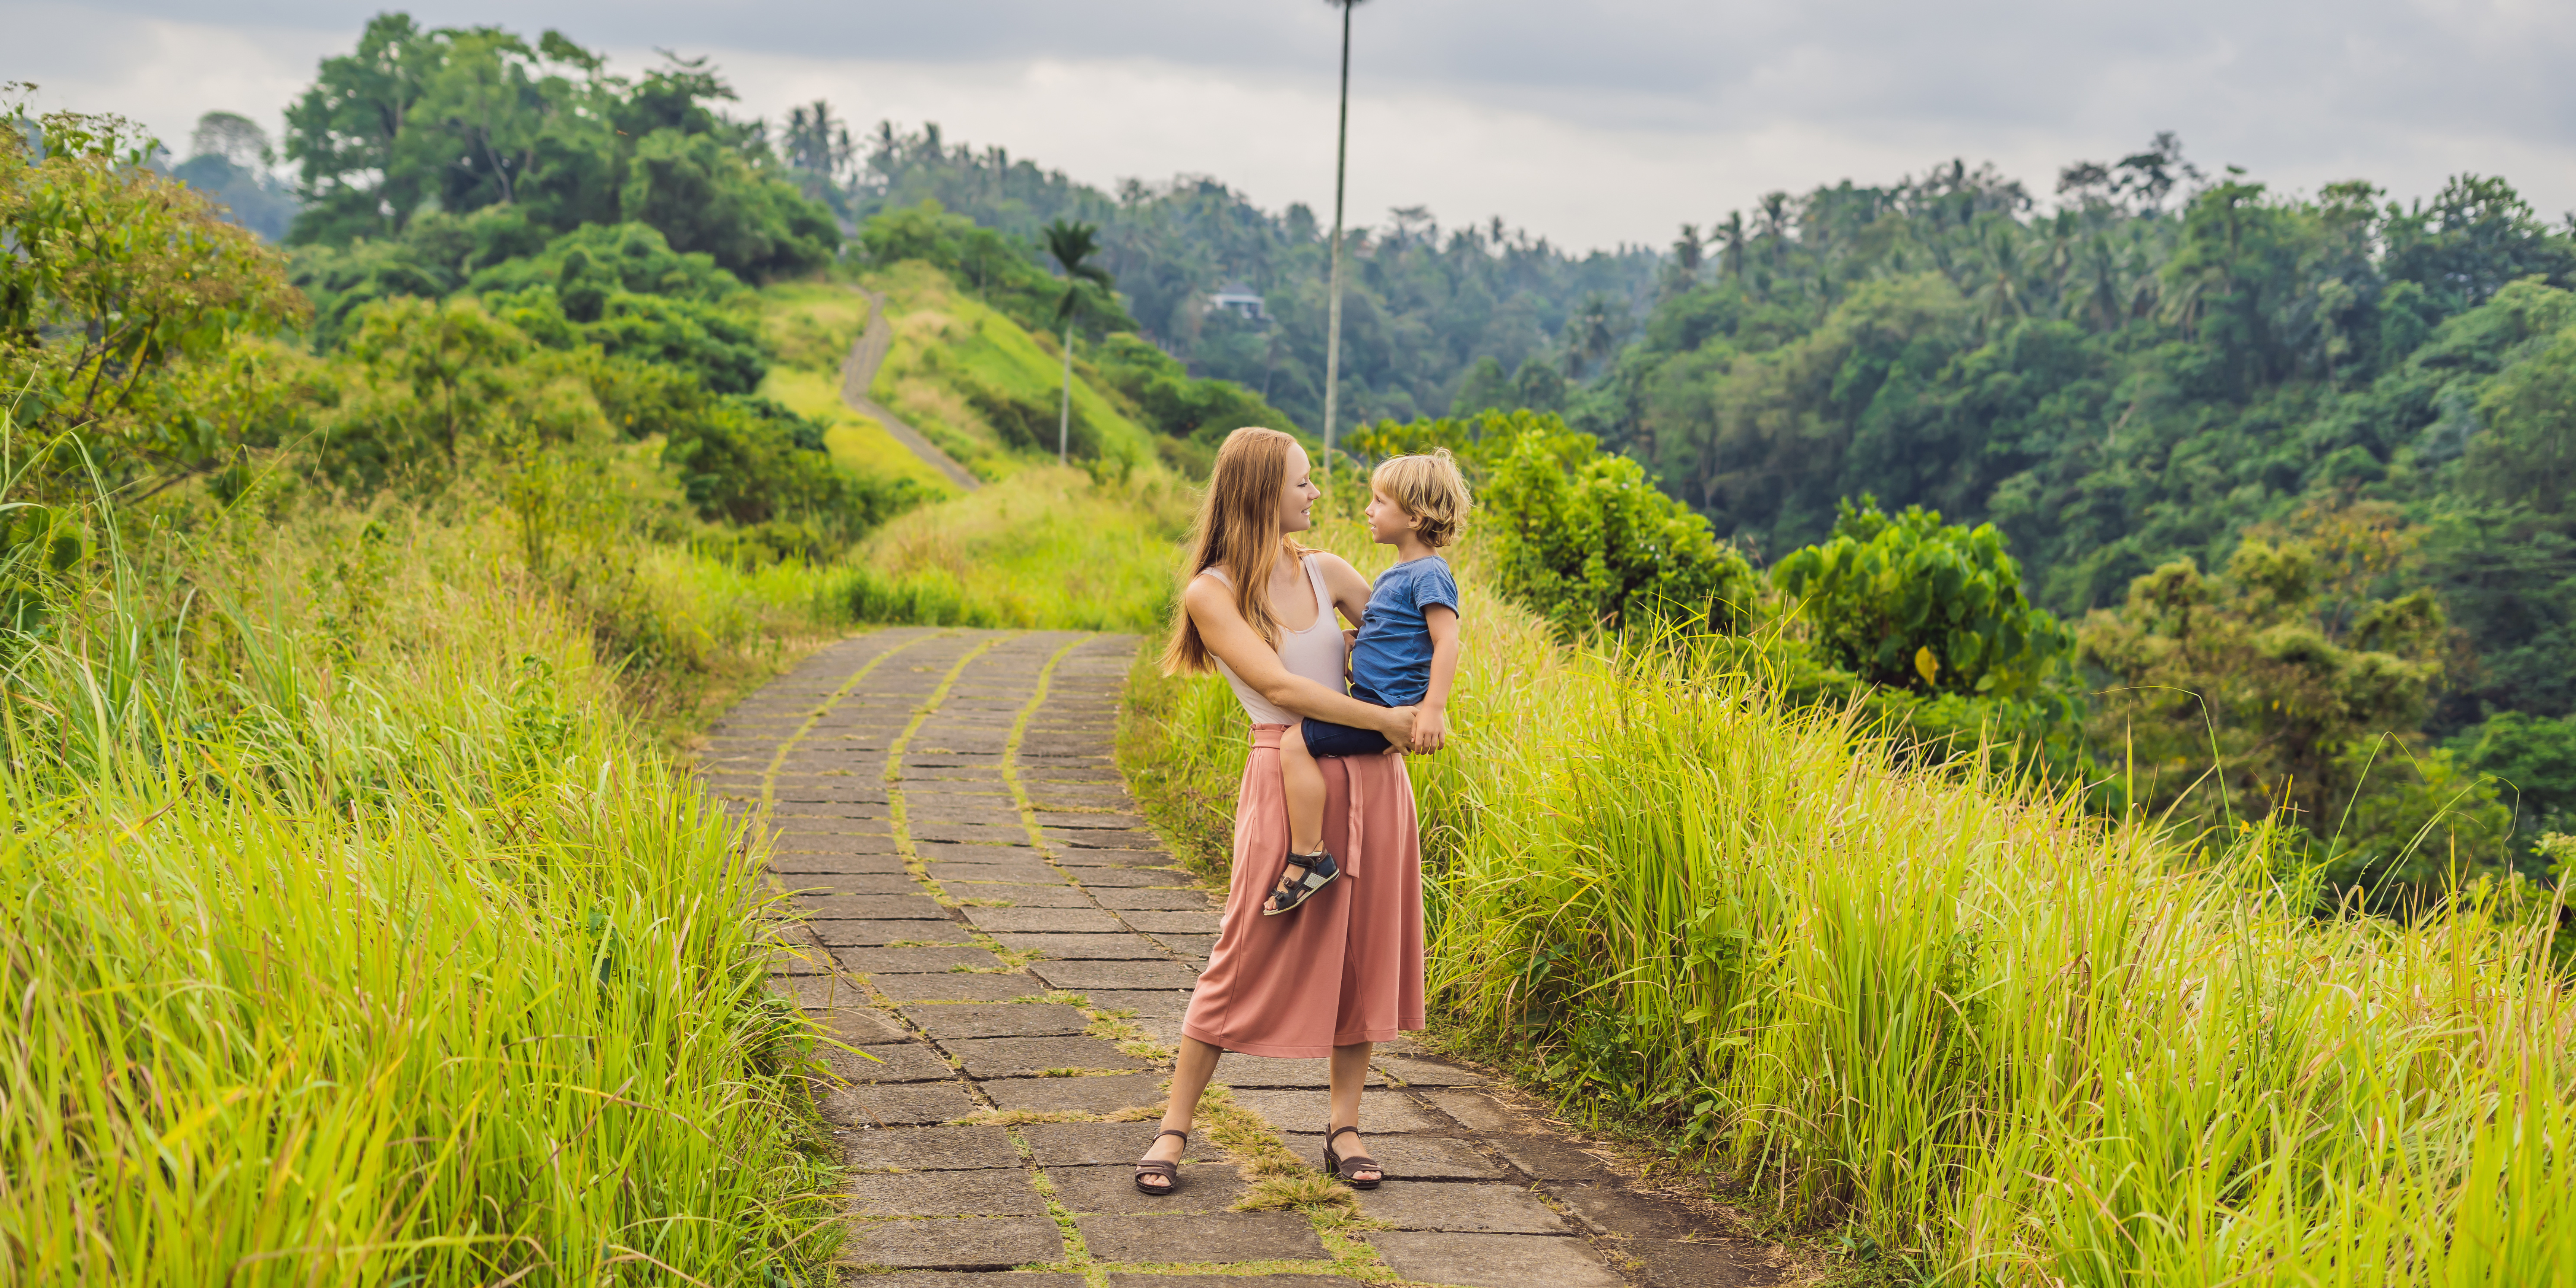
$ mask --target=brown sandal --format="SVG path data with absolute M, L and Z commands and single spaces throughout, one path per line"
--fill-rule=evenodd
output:
M 1356 1190 L 1372 1190 L 1379 1187 L 1383 1179 L 1383 1169 L 1371 1158 L 1364 1155 L 1340 1156 L 1334 1150 L 1331 1142 L 1343 1133 L 1358 1134 L 1358 1128 L 1354 1125 L 1331 1130 L 1326 1138 L 1323 1150 L 1325 1171 L 1343 1183 Z M 1364 1171 L 1380 1172 L 1376 1179 L 1363 1180 L 1355 1179 L 1356 1174 Z
M 1169 1194 L 1178 1189 L 1178 1162 L 1144 1158 L 1136 1163 L 1135 1186 L 1141 1193 L 1157 1196 Z M 1164 1136 L 1178 1136 L 1183 1139 L 1185 1150 L 1188 1133 L 1174 1129 L 1163 1129 L 1156 1134 L 1156 1143 Z M 1160 1187 L 1148 1186 L 1144 1180 L 1149 1176 L 1164 1177 L 1167 1183 Z

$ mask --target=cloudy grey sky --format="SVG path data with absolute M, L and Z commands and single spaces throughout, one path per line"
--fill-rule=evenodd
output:
M 1712 0 L 1370 0 L 1356 13 L 1351 218 L 1377 221 L 1390 206 L 1424 204 L 1450 224 L 1496 215 L 1575 247 L 1668 241 L 1681 221 L 1708 222 L 1772 189 L 1886 180 L 1952 157 L 1994 161 L 2044 195 L 2064 161 L 2111 158 L 2170 128 L 2207 169 L 2230 163 L 2291 190 L 2361 176 L 2411 198 L 2461 171 L 2505 174 L 2553 221 L 2576 203 L 2576 4 L 2563 0 L 2195 0 L 2091 5 L 2053 0 L 1817 0 L 1795 5 Z M 634 73 L 667 49 L 714 56 L 757 115 L 821 96 L 855 122 L 941 123 L 951 138 L 999 145 L 1092 183 L 1210 173 L 1266 204 L 1329 203 L 1337 17 L 1323 0 L 777 0 L 744 6 L 650 0 L 434 0 L 410 8 L 425 23 L 557 27 Z M 177 142 L 205 109 L 239 110 L 271 126 L 323 56 L 348 49 L 374 5 L 315 0 L 0 0 L 0 78 L 39 82 L 41 106 L 123 111 Z

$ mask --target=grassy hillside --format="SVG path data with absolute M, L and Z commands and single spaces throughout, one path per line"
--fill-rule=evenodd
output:
M 1056 449 L 1062 381 L 1061 352 L 1054 337 L 1036 336 L 953 285 L 945 275 L 927 264 L 909 262 L 863 276 L 863 285 L 884 293 L 894 334 L 893 348 L 874 378 L 869 394 L 981 476 L 994 479 L 1010 473 L 1016 460 L 1052 457 Z M 1151 433 L 1090 381 L 1078 360 L 1072 403 L 1072 449 L 1077 458 L 1095 456 L 1130 469 L 1157 459 Z
M 1912 767 L 1840 709 L 1787 709 L 1744 676 L 1573 651 L 1467 578 L 1466 647 L 1447 754 L 1412 761 L 1432 873 L 1430 974 L 1445 1041 L 1512 1068 L 1576 1115 L 1656 1141 L 1783 1230 L 1827 1235 L 1871 1281 L 1979 1284 L 2497 1284 L 2566 1282 L 2576 1245 L 2565 1149 L 2576 1133 L 2576 998 L 2549 966 L 2546 915 L 2482 890 L 2419 920 L 2317 919 L 2259 826 L 2205 845 L 2087 815 L 2075 801 Z M 1156 818 L 1207 862 L 1222 864 L 1244 744 L 1242 716 L 1221 681 L 1163 679 L 1145 660 L 1132 687 L 1121 757 Z M 1370 570 L 1386 562 L 1349 523 L 1316 534 Z
M 773 284 L 758 293 L 764 332 L 777 358 L 758 392 L 828 426 L 824 442 L 836 461 L 856 471 L 912 480 L 945 497 L 957 490 L 946 475 L 905 448 L 875 420 L 850 408 L 841 396 L 843 363 L 867 322 L 870 307 L 866 298 L 855 288 L 827 280 Z
M 1139 469 L 1127 480 L 1095 480 L 1081 470 L 1035 465 L 970 495 L 911 512 L 876 532 L 836 575 L 835 603 L 862 621 L 1152 632 L 1166 621 L 1174 600 L 1174 555 L 1188 528 L 1193 500 L 1188 489 L 1159 468 Z

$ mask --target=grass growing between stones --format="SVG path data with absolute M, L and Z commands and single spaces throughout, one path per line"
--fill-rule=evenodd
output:
M 2544 927 L 2507 916 L 2472 890 L 2412 920 L 2318 917 L 2302 879 L 2276 868 L 2267 833 L 2189 839 L 2086 814 L 2074 798 L 1919 766 L 1842 711 L 1786 709 L 1757 680 L 1666 657 L 1608 658 L 1562 647 L 1470 580 L 1451 752 L 1410 761 L 1430 862 L 1431 982 L 1448 1037 L 1556 1096 L 1567 1116 L 1640 1130 L 1788 1228 L 1818 1232 L 1879 1273 L 1940 1282 L 2499 1284 L 2561 1280 L 2576 1260 L 2576 1189 L 2565 1184 L 2576 1127 L 2576 998 L 2550 965 Z M 1221 864 L 1243 744 L 1241 716 L 1221 682 L 1168 682 L 1141 665 L 1122 731 L 1122 760 L 1151 817 L 1203 864 Z

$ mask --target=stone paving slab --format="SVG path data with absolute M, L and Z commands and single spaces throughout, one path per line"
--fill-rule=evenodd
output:
M 934 1040 L 1079 1035 L 1090 1022 L 1081 1010 L 1071 1006 L 1048 1004 L 925 1004 L 902 1008 L 903 1018 L 918 1026 Z
M 933 873 L 933 878 L 941 881 L 949 896 L 970 907 L 982 906 L 994 908 L 1094 910 L 1096 906 L 1084 890 L 1071 884 L 1027 883 L 1012 881 L 989 881 L 979 876 Z M 932 865 L 936 868 L 953 868 L 960 865 Z
M 1037 1193 L 1027 1172 L 1015 1167 L 980 1171 L 929 1171 L 894 1173 L 862 1173 L 851 1178 L 851 1193 L 856 1214 L 880 1217 L 1003 1216 L 1039 1216 L 1047 1211 L 1044 1198 Z
M 853 973 L 868 975 L 947 973 L 962 968 L 973 970 L 999 968 L 1004 964 L 999 957 L 980 947 L 946 947 L 837 948 L 834 954 L 842 967 Z
M 866 1003 L 866 991 L 855 983 L 832 973 L 819 972 L 811 975 L 788 975 L 773 973 L 768 981 L 771 991 L 794 999 L 800 1008 L 811 1011 Z
M 990 936 L 1007 950 L 1018 952 L 1035 952 L 1050 960 L 1082 961 L 1170 961 L 1169 953 L 1145 938 L 1132 933 L 1066 934 L 995 932 Z
M 893 974 L 870 976 L 870 986 L 898 1004 L 921 1002 L 1003 1002 L 1046 994 L 1048 987 L 1044 982 L 1024 973 L 950 973 L 928 974 Z
M 1517 1168 L 1533 1178 L 1545 1181 L 1588 1181 L 1607 1178 L 1609 1173 L 1599 1159 L 1559 1137 L 1542 1134 L 1493 1133 L 1486 1142 Z
M 1374 1061 L 1378 1069 L 1405 1085 L 1419 1087 L 1451 1087 L 1484 1085 L 1487 1080 L 1480 1075 L 1456 1067 L 1427 1060 L 1382 1056 Z
M 887 1273 L 860 1275 L 846 1273 L 840 1281 L 843 1288 L 1084 1288 L 1087 1282 L 1082 1275 L 1057 1272 L 1027 1273 L 1004 1273 L 897 1271 Z
M 1114 936 L 1132 938 L 1127 926 L 1114 914 L 1092 907 L 1078 906 L 1051 908 L 1023 907 L 975 907 L 966 909 L 965 916 L 975 927 L 999 937 L 1006 935 Z
M 1625 1288 L 1625 1280 L 1592 1248 L 1581 1239 L 1523 1235 L 1410 1232 L 1372 1232 L 1366 1239 L 1398 1274 L 1409 1280 L 1471 1288 L 1527 1288 L 1534 1284 L 1552 1288 Z
M 925 863 L 956 862 L 991 864 L 1041 862 L 1040 852 L 1028 846 L 1024 835 L 1015 842 L 980 844 L 951 843 L 915 838 L 915 852 Z
M 1140 1275 L 1132 1270 L 1114 1270 L 1110 1275 L 1110 1288 L 1356 1288 L 1365 1281 L 1334 1275 Z
M 1330 1121 L 1329 1090 L 1274 1089 L 1238 1089 L 1234 1095 L 1234 1101 L 1284 1130 L 1313 1130 Z M 1367 1104 L 1365 1122 L 1369 1134 L 1445 1130 L 1448 1124 L 1435 1121 L 1430 1114 L 1402 1097 L 1384 1096 Z
M 939 1080 L 955 1078 L 956 1072 L 932 1047 L 916 1042 L 857 1046 L 856 1053 L 826 1047 L 818 1052 L 818 1057 L 835 1075 L 848 1082 L 871 1083 Z
M 1244 1194 L 1248 1186 L 1233 1166 L 1220 1163 L 1200 1163 L 1184 1166 L 1178 1191 L 1168 1195 L 1148 1195 L 1137 1190 L 1133 1182 L 1135 1173 L 1131 1161 L 1113 1165 L 1047 1167 L 1047 1175 L 1056 1188 L 1059 1201 L 1071 1212 L 1084 1215 L 1173 1215 L 1223 1211 Z
M 1041 1038 L 1002 1038 L 946 1040 L 941 1044 L 962 1060 L 968 1075 L 977 1079 L 1036 1076 L 1058 1069 L 1103 1070 L 1143 1069 L 1152 1067 L 1148 1062 L 1123 1054 L 1111 1043 L 1087 1037 L 1049 1037 Z
M 1391 1180 L 1408 1179 L 1419 1181 L 1489 1180 L 1503 1179 L 1501 1168 L 1481 1156 L 1467 1140 L 1415 1134 L 1389 1133 L 1366 1136 L 1368 1155 L 1380 1163 L 1385 1176 Z M 1324 1132 L 1285 1132 L 1289 1149 L 1320 1167 Z
M 774 990 L 884 1063 L 827 1045 L 812 1092 L 853 1172 L 842 1284 L 878 1288 L 1072 1288 L 1084 1276 L 1007 1271 L 1068 1256 L 1039 1189 L 1041 1176 L 1091 1246 L 1094 1288 L 1336 1288 L 1356 1282 L 1322 1274 L 1154 1275 L 1109 1266 L 1284 1260 L 1328 1267 L 1327 1252 L 1304 1214 L 1225 1211 L 1246 1187 L 1211 1139 L 1194 1139 L 1180 1190 L 1162 1197 L 1135 1191 L 1131 1164 L 1153 1140 L 1154 1121 L 947 1126 L 985 1106 L 1040 1115 L 1159 1114 L 1170 1069 L 1085 1035 L 1093 1012 L 1127 1016 L 1131 1028 L 1173 1043 L 1222 907 L 1142 824 L 1109 752 L 1136 640 L 1076 633 L 887 628 L 830 645 L 736 708 L 716 731 L 701 771 L 707 797 L 755 834 L 777 910 Z M 1389 1184 L 1361 1197 L 1371 1275 L 1431 1283 L 1661 1288 L 1768 1281 L 1760 1244 L 1728 1238 L 1684 1209 L 1629 1189 L 1559 1134 L 1475 1089 L 1484 1079 L 1402 1040 L 1380 1047 L 1363 1116 Z M 1216 1076 L 1306 1160 L 1320 1154 L 1326 1062 L 1224 1056 Z M 1038 955 L 1029 970 L 1001 970 L 994 946 Z M 1037 1076 L 1077 1068 L 1128 1072 Z
M 1107 1076 L 1014 1078 L 982 1081 L 978 1087 L 1002 1110 L 1018 1109 L 1044 1113 L 1073 1112 L 1105 1114 L 1128 1108 L 1160 1106 L 1166 1099 L 1159 1072 Z
M 1359 1194 L 1360 1213 L 1403 1230 L 1563 1235 L 1573 1232 L 1563 1217 L 1549 1207 L 1530 1190 L 1502 1184 L 1388 1181 L 1376 1190 Z
M 808 1017 L 835 1040 L 852 1045 L 906 1041 L 913 1036 L 901 1024 L 881 1011 L 860 1004 L 865 1000 L 852 985 L 837 984 L 843 991 L 838 995 L 844 1005 L 809 1010 Z M 823 983 L 836 984 L 832 977 L 824 977 Z
M 974 1113 L 979 1106 L 959 1082 L 918 1082 L 914 1083 L 859 1084 L 830 1089 L 819 1098 L 818 1111 L 825 1121 L 836 1125 L 885 1127 L 936 1125 Z
M 825 895 L 821 896 L 798 896 L 791 907 L 806 920 L 880 920 L 899 919 L 949 921 L 948 911 L 927 895 L 880 896 L 872 895 Z
M 1236 1052 L 1230 1052 L 1220 1057 L 1212 1081 L 1237 1088 L 1289 1088 L 1320 1089 L 1329 1087 L 1329 1061 L 1325 1059 L 1293 1059 L 1262 1057 Z M 1364 1086 L 1377 1087 L 1386 1085 L 1384 1077 L 1372 1070 Z
M 1137 1262 L 1230 1262 L 1276 1260 L 1325 1260 L 1330 1256 L 1302 1213 L 1212 1213 L 1185 1220 L 1153 1216 L 1099 1216 L 1080 1219 L 1076 1225 L 1095 1260 Z
M 1157 889 L 1180 889 L 1193 886 L 1194 878 L 1187 873 L 1174 868 L 1160 867 L 1083 867 L 1072 864 L 1063 864 L 1068 870 L 1079 872 L 1081 885 L 1106 893 L 1120 889 L 1148 890 Z M 1200 895 L 1201 907 L 1205 906 L 1204 895 Z M 1187 893 L 1197 894 L 1196 889 L 1187 889 Z
M 1357 1288 L 1366 1281 L 1339 1276 L 1287 1274 L 1263 1275 L 1163 1275 L 1129 1272 L 1113 1272 L 1107 1277 L 1111 1288 Z
M 1151 940 L 1174 954 L 1189 961 L 1195 966 L 1202 966 L 1210 959 L 1217 935 L 1185 935 L 1158 933 L 1151 936 Z
M 935 1171 L 1019 1168 L 1020 1159 L 1004 1128 L 988 1126 L 937 1126 L 872 1129 L 851 1133 L 844 1140 L 845 1162 L 859 1171 Z
M 1180 911 L 1135 911 L 1121 914 L 1123 920 L 1134 929 L 1151 934 L 1217 935 L 1221 927 L 1221 916 L 1214 912 Z
M 1468 1090 L 1432 1090 L 1424 1094 L 1425 1099 L 1465 1127 L 1480 1133 L 1517 1134 L 1531 1130 L 1534 1125 L 1487 1094 Z
M 1044 960 L 1032 963 L 1029 969 L 1054 988 L 1078 991 L 1097 989 L 1182 989 L 1194 987 L 1198 976 L 1194 968 L 1176 961 L 1092 961 Z
M 809 923 L 809 929 L 815 940 L 829 948 L 882 947 L 899 944 L 927 944 L 972 947 L 977 941 L 972 927 L 953 922 L 871 921 L 824 921 Z
M 1172 910 L 1205 911 L 1220 905 L 1206 893 L 1198 890 L 1146 888 L 1142 889 L 1100 889 L 1095 891 L 1095 897 L 1101 906 L 1115 910 Z
M 835 895 L 871 896 L 917 895 L 921 888 L 918 882 L 906 873 L 898 871 L 893 873 L 844 875 L 829 874 L 773 879 L 769 882 L 784 894 L 807 898 Z
M 1160 1125 L 1151 1121 L 1128 1123 L 1031 1123 L 1016 1129 L 1028 1144 L 1039 1167 L 1131 1164 L 1153 1144 Z M 1186 1147 L 1186 1159 L 1217 1159 L 1223 1156 L 1218 1148 L 1195 1135 Z
M 845 1262 L 897 1267 L 966 1270 L 1003 1270 L 1015 1265 L 1057 1261 L 1063 1257 L 1061 1232 L 1050 1218 L 1042 1217 L 971 1217 L 855 1223 L 840 1255 Z
M 943 882 L 957 880 L 1071 886 L 1070 877 L 1031 851 L 994 849 L 957 857 L 933 857 L 925 852 L 923 859 L 930 877 Z

